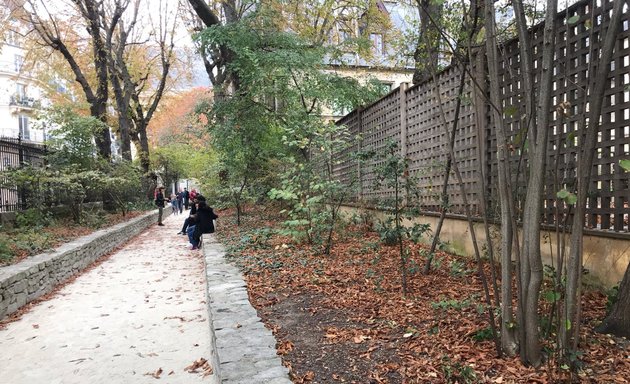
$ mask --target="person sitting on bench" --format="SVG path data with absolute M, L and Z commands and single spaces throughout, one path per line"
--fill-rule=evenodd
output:
M 193 250 L 201 248 L 201 236 L 205 233 L 214 233 L 215 230 L 213 221 L 219 217 L 214 213 L 212 208 L 207 205 L 206 201 L 199 201 L 195 216 L 194 225 L 187 227 L 187 233 Z

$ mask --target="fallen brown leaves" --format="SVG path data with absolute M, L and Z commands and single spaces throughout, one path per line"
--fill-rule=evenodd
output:
M 222 212 L 220 238 L 227 244 L 228 254 L 245 272 L 250 299 L 278 340 L 278 351 L 296 383 L 318 382 L 405 383 L 630 383 L 630 354 L 627 341 L 617 339 L 616 344 L 611 344 L 610 337 L 593 333 L 591 328 L 604 316 L 606 297 L 599 292 L 588 292 L 583 296 L 584 322 L 581 344 L 583 370 L 578 374 L 570 374 L 562 369 L 552 360 L 538 370 L 522 365 L 517 357 L 497 358 L 493 343 L 483 336 L 487 325 L 480 280 L 474 272 L 454 274 L 452 265 L 460 265 L 462 270 L 477 270 L 474 261 L 439 252 L 435 259 L 434 270 L 429 275 L 413 274 L 409 282 L 410 295 L 402 297 L 396 249 L 381 245 L 375 233 L 349 226 L 335 241 L 331 255 L 323 255 L 316 249 L 277 235 L 263 236 L 260 228 L 274 227 L 273 212 L 266 210 L 262 216 L 245 216 L 240 228 L 230 222 L 230 212 Z M 421 247 L 413 245 L 410 266 L 422 266 Z
M 151 372 L 145 373 L 145 376 L 150 376 L 156 379 L 160 379 L 161 374 L 162 376 L 163 370 L 162 368 L 158 368 L 155 372 Z
M 198 374 L 196 373 L 201 373 L 204 378 L 212 374 L 213 374 L 213 368 L 206 359 L 202 357 L 195 361 L 190 365 L 183 369 L 187 372 L 192 373 Z

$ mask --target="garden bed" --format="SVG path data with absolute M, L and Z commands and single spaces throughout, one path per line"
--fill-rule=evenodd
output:
M 222 213 L 220 237 L 225 243 L 229 258 L 239 265 L 245 274 L 251 301 L 268 327 L 272 329 L 278 341 L 278 349 L 295 382 L 403 383 L 628 383 L 630 376 L 630 351 L 627 340 L 594 333 L 592 329 L 604 318 L 608 298 L 603 292 L 591 291 L 583 295 L 583 323 L 578 363 L 582 369 L 572 374 L 553 360 L 553 336 L 546 340 L 545 364 L 539 369 L 523 366 L 517 357 L 498 358 L 490 334 L 484 308 L 483 290 L 472 260 L 441 252 L 436 257 L 434 270 L 427 276 L 420 272 L 423 261 L 421 246 L 413 245 L 408 297 L 402 297 L 397 248 L 381 245 L 378 235 L 364 227 L 349 224 L 336 239 L 330 256 L 321 254 L 318 248 L 296 243 L 275 233 L 277 222 L 271 219 L 273 213 L 261 209 L 260 216 L 245 216 L 243 225 L 237 228 L 228 212 Z M 550 307 L 543 304 L 543 313 Z

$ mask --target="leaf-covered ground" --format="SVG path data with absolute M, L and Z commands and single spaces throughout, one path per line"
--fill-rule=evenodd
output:
M 337 236 L 331 255 L 323 255 L 318 250 L 277 235 L 272 229 L 278 227 L 277 215 L 272 210 L 258 208 L 259 212 L 245 216 L 241 227 L 236 227 L 232 211 L 224 211 L 220 217 L 219 236 L 227 246 L 228 256 L 241 267 L 245 274 L 251 301 L 268 327 L 272 329 L 278 341 L 278 351 L 296 383 L 570 383 L 630 383 L 630 348 L 627 341 L 593 333 L 593 326 L 604 317 L 607 298 L 603 293 L 589 292 L 583 298 L 584 323 L 581 341 L 581 371 L 572 375 L 558 367 L 551 358 L 538 370 L 523 366 L 517 358 L 497 358 L 494 343 L 490 340 L 483 291 L 474 263 L 470 260 L 444 253 L 438 253 L 433 273 L 424 276 L 420 271 L 424 260 L 418 246 L 414 248 L 408 297 L 402 297 L 397 248 L 381 245 L 377 235 L 363 227 L 348 225 Z

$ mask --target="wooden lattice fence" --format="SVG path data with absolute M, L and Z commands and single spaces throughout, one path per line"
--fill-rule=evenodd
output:
M 573 190 L 576 173 L 577 153 L 580 147 L 580 125 L 589 106 L 585 98 L 585 90 L 589 81 L 604 81 L 608 83 L 602 115 L 587 211 L 587 226 L 594 229 L 628 233 L 630 175 L 619 166 L 619 159 L 630 159 L 630 12 L 626 6 L 608 79 L 594 79 L 588 75 L 596 73 L 596 62 L 589 59 L 597 54 L 599 35 L 605 33 L 612 1 L 599 2 L 595 8 L 592 1 L 583 1 L 575 4 L 559 14 L 553 85 L 553 94 L 548 151 L 543 222 L 551 225 L 560 214 L 556 209 L 561 206 L 555 195 L 561 189 Z M 393 139 L 409 162 L 409 173 L 416 178 L 421 192 L 421 209 L 437 213 L 442 205 L 440 197 L 447 155 L 448 136 L 444 130 L 444 120 L 448 129 L 452 129 L 461 74 L 457 66 L 451 66 L 437 74 L 438 86 L 432 80 L 407 88 L 405 84 L 369 106 L 354 111 L 340 120 L 338 124 L 346 125 L 352 134 L 362 139 L 357 146 L 335 156 L 337 163 L 334 172 L 338 179 L 348 184 L 352 182 L 359 185 L 357 198 L 369 205 L 392 197 L 392 191 L 376 187 L 374 171 L 380 159 L 359 163 L 350 156 L 351 151 L 370 149 L 382 153 L 389 139 Z M 454 146 L 455 158 L 462 175 L 469 203 L 476 214 L 482 214 L 482 197 L 490 216 L 498 212 L 496 138 L 490 120 L 490 108 L 486 95 L 485 69 L 482 55 L 469 67 L 462 96 Z M 524 101 L 521 86 L 518 40 L 512 40 L 501 45 L 500 82 L 503 115 L 511 150 L 510 166 L 512 170 L 514 190 L 518 205 L 524 202 L 527 156 L 519 150 L 525 144 Z M 531 29 L 537 80 L 541 69 L 543 24 Z M 451 177 L 448 186 L 450 213 L 464 213 L 462 198 L 455 178 Z

